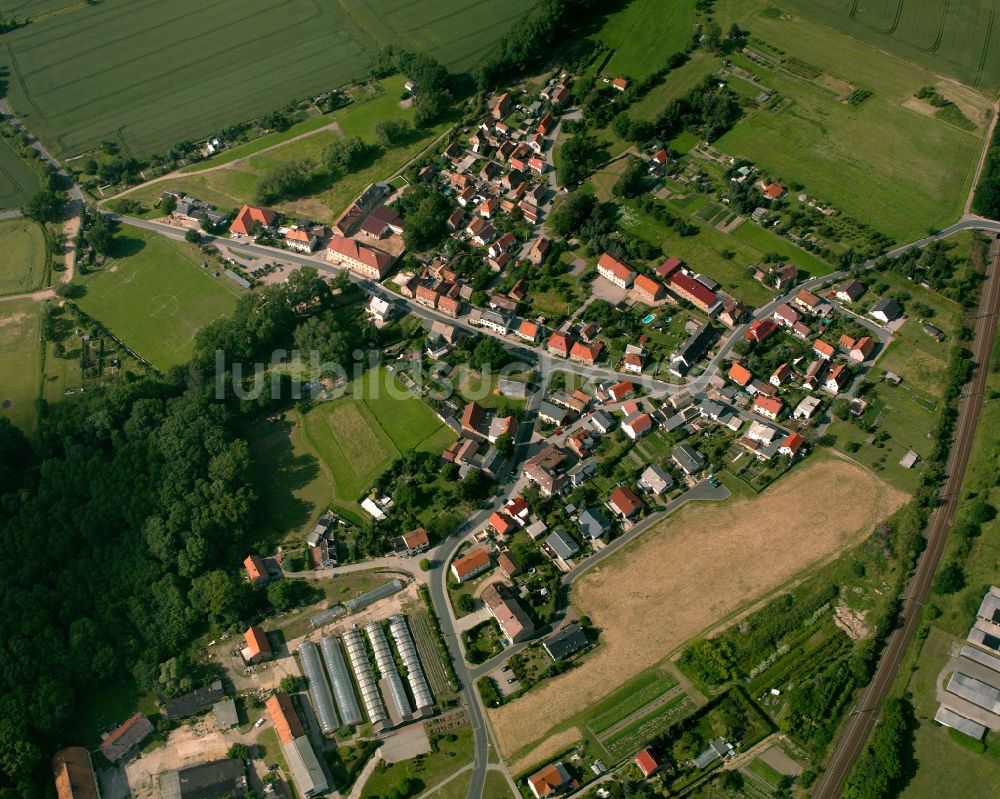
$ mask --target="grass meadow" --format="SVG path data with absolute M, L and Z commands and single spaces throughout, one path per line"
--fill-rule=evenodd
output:
M 276 526 L 286 530 L 304 525 L 319 508 L 333 504 L 355 519 L 363 518 L 358 501 L 374 480 L 403 452 L 414 450 L 438 453 L 451 444 L 456 438 L 421 399 L 410 394 L 384 368 L 369 371 L 352 383 L 345 397 L 320 404 L 303 414 L 296 411 L 287 417 L 283 429 L 269 431 L 265 428 L 250 436 L 272 474 L 281 474 L 272 499 L 265 498 Z M 273 470 L 275 463 L 283 464 L 282 468 Z
M 29 300 L 15 300 L 0 303 L 0 406 L 0 414 L 8 418 L 29 435 L 33 433 L 36 421 L 35 400 L 39 397 L 40 381 L 40 319 L 41 305 Z
M 213 270 L 200 267 L 201 257 L 194 245 L 167 240 L 161 236 L 131 229 L 118 235 L 116 256 L 110 258 L 99 272 L 84 278 L 85 295 L 76 301 L 81 309 L 105 325 L 110 331 L 158 369 L 164 370 L 186 361 L 193 352 L 195 334 L 204 325 L 233 311 L 239 294 L 224 276 L 213 277 Z
M 6 48 L 0 55 L 0 64 L 10 69 L 9 101 L 28 126 L 59 155 L 77 154 L 110 139 L 136 154 L 163 151 L 178 141 L 209 135 L 226 126 L 282 107 L 292 98 L 304 98 L 367 76 L 374 53 L 389 42 L 440 57 L 452 70 L 472 67 L 533 3 L 529 0 L 498 4 L 478 3 L 471 6 L 461 0 L 417 0 L 404 6 L 384 0 L 368 3 L 356 0 L 325 4 L 306 0 L 247 0 L 237 8 L 225 3 L 207 7 L 192 0 L 163 3 L 152 0 L 134 0 L 128 3 L 64 4 L 61 13 L 37 17 L 33 24 L 5 35 Z M 43 11 L 49 5 L 32 3 Z
M 829 29 L 806 18 L 772 13 L 773 5 L 755 0 L 729 0 L 717 9 L 722 19 L 736 18 L 751 31 L 750 45 L 775 61 L 769 67 L 736 54 L 731 61 L 756 75 L 761 83 L 778 96 L 776 104 L 752 110 L 715 144 L 721 151 L 753 160 L 765 172 L 788 183 L 801 183 L 807 193 L 833 204 L 838 209 L 903 242 L 923 235 L 929 227 L 944 227 L 959 217 L 975 171 L 983 139 L 989 99 L 956 83 L 945 85 L 935 73 L 895 58 L 847 36 L 832 36 Z M 966 131 L 911 108 L 914 93 L 926 85 L 935 85 L 977 123 L 974 131 Z M 843 98 L 856 87 L 873 92 L 861 105 L 849 105 Z
M 7 143 L 5 139 L 0 139 L 0 210 L 14 209 L 21 206 L 36 192 L 41 188 L 36 174 Z
M 46 247 L 44 235 L 39 225 L 26 219 L 16 219 L 0 222 L 0 295 L 26 293 L 38 288 L 44 280 L 46 268 Z
M 184 191 L 221 208 L 237 207 L 246 201 L 252 201 L 259 180 L 269 170 L 283 162 L 305 159 L 320 163 L 324 146 L 342 134 L 349 137 L 358 136 L 370 143 L 376 142 L 375 126 L 381 119 L 411 119 L 414 111 L 398 106 L 404 80 L 400 75 L 383 80 L 384 91 L 372 100 L 354 104 L 325 117 L 326 127 L 335 122 L 339 132 L 332 129 L 317 129 L 309 136 L 264 153 L 254 154 L 258 149 L 236 148 L 218 161 L 208 161 L 181 177 L 147 186 L 130 193 L 128 197 L 152 205 L 162 192 L 168 189 Z M 408 142 L 384 151 L 368 165 L 329 184 L 317 185 L 309 197 L 274 204 L 275 209 L 320 220 L 337 215 L 370 183 L 387 179 L 401 168 L 447 128 L 448 123 L 444 122 Z M 204 171 L 219 164 L 228 164 L 227 168 Z M 242 160 L 233 161 L 233 155 Z

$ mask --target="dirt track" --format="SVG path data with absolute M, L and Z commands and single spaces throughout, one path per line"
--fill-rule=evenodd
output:
M 908 497 L 853 464 L 828 458 L 800 467 L 755 500 L 738 499 L 725 505 L 688 506 L 580 580 L 573 590 L 572 603 L 601 629 L 604 646 L 579 667 L 505 707 L 488 712 L 505 758 L 575 715 L 636 674 L 670 654 L 689 639 L 796 576 L 802 570 L 828 558 L 870 532 L 875 523 L 900 506 Z M 560 733 L 510 765 L 514 773 L 564 749 L 577 736 Z

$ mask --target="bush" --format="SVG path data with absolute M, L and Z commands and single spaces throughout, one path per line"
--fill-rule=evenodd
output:
M 965 573 L 961 565 L 955 561 L 951 561 L 942 567 L 935 579 L 934 586 L 935 592 L 947 595 L 956 593 L 962 589 L 966 583 Z

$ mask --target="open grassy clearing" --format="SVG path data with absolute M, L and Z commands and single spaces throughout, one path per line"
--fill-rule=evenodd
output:
M 602 647 L 575 669 L 499 709 L 489 711 L 502 753 L 518 757 L 512 768 L 517 772 L 561 751 L 570 742 L 581 739 L 581 714 L 606 695 L 609 687 L 619 686 L 669 655 L 685 641 L 714 625 L 870 532 L 872 525 L 902 504 L 906 496 L 851 464 L 835 459 L 824 459 L 800 466 L 755 499 L 735 498 L 724 504 L 690 504 L 582 578 L 573 587 L 573 605 L 602 630 Z M 798 501 L 822 490 L 826 506 L 839 511 L 816 517 L 816 508 Z M 663 571 L 664 557 L 684 568 Z
M 200 328 L 234 309 L 239 294 L 224 276 L 213 277 L 214 271 L 200 266 L 202 256 L 194 245 L 172 241 L 155 234 L 128 228 L 117 236 L 115 252 L 98 272 L 83 277 L 86 294 L 76 301 L 82 310 L 105 325 L 109 330 L 144 358 L 162 371 L 186 361 L 193 352 L 195 335 Z
M 376 143 L 375 126 L 379 121 L 392 118 L 410 120 L 414 111 L 398 107 L 405 78 L 394 76 L 383 80 L 384 91 L 372 100 L 351 105 L 327 117 L 327 126 L 335 124 L 337 129 L 318 129 L 311 135 L 259 155 L 247 152 L 240 161 L 205 162 L 206 169 L 222 162 L 226 167 L 208 172 L 192 169 L 189 174 L 141 188 L 129 193 L 128 197 L 152 205 L 165 190 L 183 191 L 225 209 L 238 206 L 253 199 L 257 185 L 264 174 L 281 163 L 305 159 L 321 164 L 323 147 L 340 136 L 358 136 L 370 143 Z M 388 179 L 425 148 L 448 127 L 449 122 L 444 122 L 408 142 L 384 151 L 372 163 L 333 182 L 318 181 L 309 197 L 273 204 L 277 210 L 323 220 L 338 215 L 368 184 Z
M 299 417 L 305 441 L 313 454 L 319 458 L 332 483 L 331 500 L 359 514 L 358 501 L 374 479 L 386 469 L 401 453 L 412 449 L 438 453 L 454 440 L 454 435 L 420 399 L 410 394 L 385 370 L 379 369 L 368 373 L 350 386 L 348 396 L 319 405 Z
M 0 221 L 0 290 L 0 294 L 17 294 L 30 292 L 39 287 L 45 277 L 46 255 L 46 242 L 42 231 L 38 224 L 26 219 Z
M 0 210 L 14 209 L 21 206 L 36 192 L 40 189 L 38 177 L 28 164 L 10 147 L 6 140 L 0 138 Z
M 666 4 L 659 0 L 632 0 L 625 8 L 609 15 L 596 38 L 615 51 L 602 72 L 607 76 L 640 79 L 658 69 L 670 54 L 684 50 L 692 38 L 694 21 L 692 0 L 678 0 Z
M 500 4 L 421 0 L 404 5 L 346 0 L 340 3 L 299 0 L 250 0 L 236 8 L 227 4 L 205 7 L 190 0 L 166 4 L 150 0 L 134 0 L 124 3 L 78 4 L 4 36 L 8 46 L 0 57 L 0 63 L 12 71 L 8 98 L 26 124 L 61 156 L 84 151 L 105 140 L 114 140 L 135 152 L 163 151 L 178 141 L 209 135 L 224 127 L 283 107 L 290 98 L 308 97 L 366 76 L 373 55 L 382 45 L 395 42 L 415 52 L 430 52 L 456 70 L 471 67 L 533 3 L 529 0 Z
M 941 4 L 902 0 L 897 3 L 852 4 L 833 0 L 778 0 L 783 6 L 933 71 L 948 75 L 968 84 L 988 90 L 1000 86 L 1000 54 L 990 40 L 995 6 L 992 0 L 974 0 L 970 2 Z
M 422 757 L 389 765 L 382 762 L 377 766 L 361 792 L 362 799 L 378 799 L 389 795 L 391 790 L 404 778 L 408 777 L 412 780 L 422 783 L 422 788 L 413 792 L 414 796 L 439 783 L 448 776 L 472 761 L 472 729 L 466 725 L 450 733 L 456 739 L 450 742 L 445 735 L 436 740 L 432 753 Z
M 832 36 L 829 29 L 802 17 L 787 18 L 768 12 L 772 5 L 764 0 L 730 0 L 716 8 L 722 19 L 737 19 L 752 32 L 751 45 L 776 58 L 793 58 L 806 65 L 796 73 L 735 57 L 734 62 L 757 75 L 761 83 L 791 102 L 754 110 L 716 143 L 721 151 L 753 160 L 763 169 L 787 182 L 799 181 L 809 194 L 832 203 L 838 209 L 903 242 L 920 236 L 929 226 L 942 227 L 958 219 L 975 171 L 983 135 L 988 99 L 968 89 L 957 88 L 979 127 L 972 134 L 904 106 L 922 86 L 938 84 L 936 74 L 894 58 L 846 36 Z M 837 88 L 862 88 L 874 93 L 859 105 L 846 104 Z
M 0 413 L 28 434 L 33 433 L 36 420 L 35 401 L 38 397 L 40 385 L 40 321 L 41 305 L 29 300 L 0 302 L 0 405 Z

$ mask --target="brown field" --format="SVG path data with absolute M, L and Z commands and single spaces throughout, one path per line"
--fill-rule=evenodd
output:
M 858 466 L 842 460 L 824 458 L 798 468 L 755 499 L 738 498 L 724 504 L 696 503 L 684 508 L 581 578 L 574 586 L 571 602 L 580 613 L 589 615 L 601 632 L 604 645 L 581 665 L 500 709 L 488 711 L 502 755 L 523 754 L 510 766 L 515 773 L 560 752 L 580 737 L 578 730 L 564 728 L 567 722 L 629 679 L 676 651 L 683 643 L 783 585 L 805 569 L 824 561 L 868 534 L 875 524 L 904 503 L 908 497 Z M 525 754 L 525 747 L 561 727 L 555 735 Z

